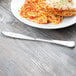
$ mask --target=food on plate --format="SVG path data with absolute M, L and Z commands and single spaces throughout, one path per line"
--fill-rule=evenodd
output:
M 37 3 L 34 3 L 30 4 L 24 4 L 21 9 L 20 11 L 20 15 L 25 18 L 32 21 L 40 24 L 44 24 L 47 23 L 47 12 L 43 10 L 42 9 Z
M 63 17 L 64 16 L 61 16 L 55 15 L 51 13 L 47 15 L 49 16 L 46 18 L 48 18 L 48 22 L 55 24 L 58 24 L 62 21 Z
M 72 8 L 73 2 L 72 0 L 26 0 L 22 7 L 21 6 L 20 12 L 20 16 L 22 16 L 22 17 L 37 23 L 41 24 L 45 24 L 50 23 L 57 24 L 61 23 L 61 22 L 65 16 L 72 16 L 76 15 L 76 8 Z
M 49 8 L 53 10 L 51 12 L 50 10 L 47 12 L 52 13 L 55 15 L 66 16 L 72 16 L 76 15 L 76 9 L 74 9 L 62 10 L 55 9 Z
M 61 9 L 65 10 L 66 9 L 71 8 L 73 4 L 72 1 L 73 0 L 46 0 L 45 2 L 49 7 Z

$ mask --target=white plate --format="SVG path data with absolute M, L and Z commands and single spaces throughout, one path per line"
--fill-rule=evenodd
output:
M 76 16 L 65 18 L 63 20 L 60 24 L 56 25 L 50 24 L 52 23 L 46 24 L 38 24 L 30 21 L 26 19 L 21 17 L 19 14 L 19 10 L 24 3 L 25 0 L 12 0 L 11 5 L 11 10 L 15 17 L 18 19 L 22 22 L 30 26 L 38 28 L 47 29 L 58 29 L 70 26 L 74 24 L 75 22 L 76 24 Z M 76 0 L 74 0 L 74 7 L 76 7 Z

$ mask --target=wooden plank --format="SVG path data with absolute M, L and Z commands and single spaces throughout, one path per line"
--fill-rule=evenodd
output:
M 72 49 L 56 45 L 47 43 L 37 42 L 23 40 L 13 39 L 5 37 L 1 34 L 0 35 L 0 76 L 76 76 L 76 48 L 72 48 Z M 10 10 L 10 0 L 0 0 L 0 34 L 2 30 L 16 32 L 26 35 L 28 35 L 34 37 L 44 38 L 49 39 L 55 39 L 70 40 L 74 40 L 76 41 L 76 24 L 73 26 L 65 29 L 57 30 L 44 30 L 33 28 L 22 23 L 17 20 L 12 14 Z

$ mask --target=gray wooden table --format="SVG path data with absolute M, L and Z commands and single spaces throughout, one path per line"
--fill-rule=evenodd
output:
M 72 40 L 76 41 L 76 24 L 75 24 L 71 27 L 65 29 L 57 30 L 44 30 L 33 28 L 22 23 L 17 20 L 12 14 L 10 10 L 10 4 L 11 0 L 0 0 L 0 76 L 76 76 L 76 47 L 74 48 L 69 48 L 52 44 L 47 43 L 37 42 L 22 40 L 15 39 L 4 37 L 1 33 L 2 30 L 6 31 L 17 32 L 22 34 L 27 35 L 34 37 L 49 39 L 55 39 L 68 40 Z

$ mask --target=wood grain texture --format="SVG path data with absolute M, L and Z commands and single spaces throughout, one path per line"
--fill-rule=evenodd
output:
M 12 14 L 10 10 L 10 4 L 11 0 L 0 0 L 0 76 L 76 76 L 76 47 L 74 48 L 68 48 L 61 46 L 56 45 L 47 43 L 37 42 L 22 40 L 15 39 L 4 37 L 1 33 L 1 31 L 5 30 L 6 31 L 17 32 L 26 35 L 34 37 L 49 39 L 55 39 L 68 40 L 72 40 L 76 41 L 76 24 L 75 24 L 71 27 L 65 29 L 57 30 L 44 30 L 33 28 L 22 23 L 17 20 Z

